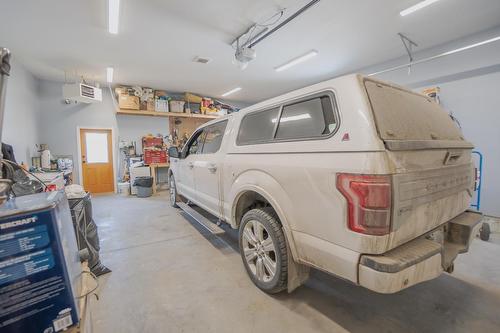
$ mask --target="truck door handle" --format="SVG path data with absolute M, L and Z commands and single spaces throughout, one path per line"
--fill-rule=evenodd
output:
M 188 166 L 191 170 L 194 166 L 192 162 L 191 161 L 189 164 L 188 162 Z
M 212 173 L 215 173 L 217 169 L 216 165 L 212 164 L 208 166 L 208 170 Z

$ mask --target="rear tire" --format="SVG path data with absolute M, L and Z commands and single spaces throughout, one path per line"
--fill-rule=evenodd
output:
M 491 231 L 490 230 L 490 225 L 487 223 L 483 223 L 480 229 L 480 234 L 479 232 L 480 239 L 484 241 L 488 241 L 489 240 Z
M 285 290 L 287 287 L 288 269 L 288 262 L 286 240 L 281 225 L 275 212 L 271 207 L 266 207 L 249 210 L 243 217 L 240 224 L 239 233 L 239 244 L 240 252 L 244 265 L 249 276 L 252 281 L 257 287 L 266 292 L 272 294 Z
M 176 202 L 181 201 L 180 195 L 177 192 L 175 180 L 173 174 L 170 174 L 169 179 L 169 184 L 170 202 L 171 206 L 175 208 L 178 208 L 178 206 L 176 203 Z

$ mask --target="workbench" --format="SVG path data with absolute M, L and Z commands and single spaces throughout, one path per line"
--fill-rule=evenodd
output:
M 152 187 L 153 193 L 154 195 L 157 191 L 157 169 L 162 168 L 169 168 L 169 163 L 153 163 L 149 164 L 150 169 L 152 178 L 153 178 L 153 183 Z

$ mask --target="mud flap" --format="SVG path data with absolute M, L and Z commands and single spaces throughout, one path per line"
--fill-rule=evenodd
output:
M 290 250 L 288 244 L 287 245 L 288 269 L 287 290 L 289 294 L 299 287 L 309 278 L 310 268 L 307 266 L 298 263 L 294 261 Z

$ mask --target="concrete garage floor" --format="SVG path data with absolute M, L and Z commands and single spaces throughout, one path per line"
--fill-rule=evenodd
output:
M 99 227 L 102 261 L 114 271 L 100 278 L 99 301 L 92 300 L 93 333 L 114 332 L 315 332 L 500 332 L 500 237 L 495 234 L 491 242 L 473 241 L 470 254 L 462 255 L 458 261 L 453 275 L 443 274 L 440 278 L 422 284 L 393 295 L 380 295 L 316 271 L 307 283 L 292 294 L 267 295 L 255 287 L 247 276 L 237 250 L 237 233 L 231 230 L 221 239 L 208 235 L 194 222 L 189 222 L 180 211 L 170 207 L 165 193 L 146 199 L 114 196 L 93 197 L 94 217 Z

